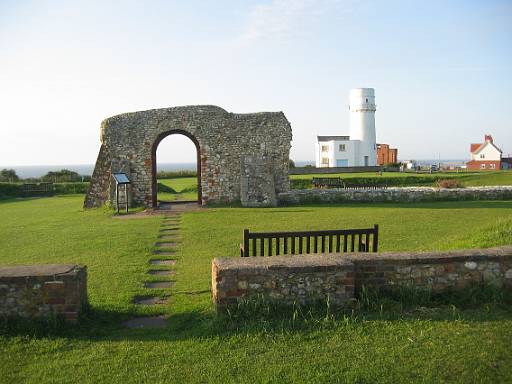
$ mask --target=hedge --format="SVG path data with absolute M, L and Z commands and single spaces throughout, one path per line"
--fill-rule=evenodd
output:
M 449 177 L 449 176 L 444 175 L 442 176 L 416 176 L 394 177 L 360 177 L 346 178 L 342 179 L 346 186 L 349 187 L 365 185 L 380 186 L 399 186 L 403 187 L 408 186 L 419 186 L 432 185 L 440 180 L 444 180 L 458 178 L 458 176 Z M 308 178 L 309 179 L 291 179 L 290 181 L 292 189 L 312 189 L 312 179 Z
M 46 193 L 40 192 L 24 192 L 22 183 L 6 183 L 2 182 L 0 185 L 0 198 L 17 197 L 49 196 L 53 195 L 62 194 L 86 194 L 89 185 L 90 184 L 86 182 L 64 183 L 57 183 L 53 184 L 53 191 L 47 192 Z

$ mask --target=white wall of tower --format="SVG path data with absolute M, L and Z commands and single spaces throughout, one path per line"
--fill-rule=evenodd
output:
M 362 166 L 367 165 L 372 166 L 376 166 L 376 141 L 375 118 L 375 112 L 376 110 L 374 88 L 357 88 L 350 91 L 349 103 L 350 117 L 350 140 L 360 140 L 355 157 L 355 166 Z M 365 164 L 365 156 L 368 156 L 368 164 Z

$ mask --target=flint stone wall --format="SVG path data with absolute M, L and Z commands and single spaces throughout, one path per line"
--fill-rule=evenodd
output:
M 369 254 L 362 253 L 346 254 L 318 254 L 295 256 L 229 258 L 217 258 L 212 261 L 212 287 L 213 299 L 217 309 L 222 310 L 241 301 L 258 296 L 268 300 L 287 305 L 292 303 L 309 304 L 329 298 L 331 304 L 341 306 L 358 295 L 363 286 L 383 290 L 399 287 L 412 287 L 441 292 L 448 290 L 460 290 L 471 285 L 481 283 L 494 285 L 506 289 L 512 289 L 512 245 L 497 248 L 465 250 L 446 252 L 396 252 Z
M 202 204 L 213 203 L 227 203 L 241 200 L 242 176 L 245 169 L 244 177 L 250 181 L 243 184 L 250 189 L 245 191 L 250 205 L 258 205 L 258 199 L 252 201 L 252 196 L 262 196 L 261 192 L 251 190 L 256 183 L 250 180 L 258 177 L 257 171 L 261 166 L 250 167 L 251 162 L 261 163 L 268 172 L 267 177 L 262 182 L 267 184 L 262 189 L 271 195 L 268 201 L 276 201 L 277 193 L 289 191 L 288 162 L 292 136 L 290 124 L 282 112 L 269 112 L 246 114 L 229 113 L 221 108 L 214 106 L 187 106 L 152 110 L 117 115 L 104 120 L 101 125 L 101 146 L 89 190 L 84 203 L 84 207 L 97 207 L 114 200 L 115 187 L 111 177 L 113 172 L 125 172 L 131 180 L 130 201 L 148 207 L 154 207 L 156 203 L 156 185 L 154 181 L 156 166 L 156 149 L 159 142 L 169 134 L 179 133 L 188 136 L 196 145 L 198 152 L 198 160 L 200 175 L 199 187 Z
M 87 306 L 87 272 L 85 266 L 66 264 L 50 264 L 43 265 L 0 267 L 0 318 L 13 318 L 17 317 L 28 318 L 41 318 L 53 315 L 62 315 L 68 322 L 76 322 L 80 313 Z
M 409 202 L 432 201 L 450 201 L 473 200 L 508 200 L 512 199 L 512 186 L 485 186 L 481 187 L 453 188 L 454 189 L 423 187 L 398 187 L 375 189 L 319 189 L 293 190 L 278 194 L 278 200 L 280 205 L 311 203 L 333 203 L 354 201 L 363 202 Z

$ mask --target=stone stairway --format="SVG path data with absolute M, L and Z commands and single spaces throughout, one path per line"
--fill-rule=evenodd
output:
M 134 304 L 144 306 L 159 306 L 168 305 L 170 300 L 170 290 L 173 286 L 175 282 L 172 278 L 175 274 L 174 267 L 177 261 L 175 257 L 179 238 L 179 228 L 182 212 L 168 212 L 165 215 L 155 243 L 154 255 L 149 261 L 148 280 L 143 282 L 144 287 L 151 292 L 147 295 L 134 297 Z M 136 317 L 125 322 L 123 325 L 128 328 L 134 329 L 165 328 L 167 325 L 167 315 L 158 315 L 156 316 L 146 316 Z M 151 294 L 152 290 L 159 291 L 155 294 Z

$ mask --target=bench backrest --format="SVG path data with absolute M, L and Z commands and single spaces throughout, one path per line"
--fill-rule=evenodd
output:
M 38 183 L 40 184 L 32 183 L 24 183 L 26 184 L 22 184 L 22 192 L 25 193 L 42 193 L 53 192 L 54 188 L 54 187 L 53 183 Z
M 284 254 L 332 253 L 333 252 L 339 253 L 356 252 L 378 252 L 378 226 L 376 223 L 373 228 L 355 229 L 311 231 L 291 232 L 250 232 L 248 229 L 244 229 L 243 236 L 243 243 L 241 246 L 241 257 L 256 256 L 268 256 Z
M 335 186 L 340 187 L 344 185 L 344 183 L 340 177 L 327 177 L 321 178 L 315 177 L 313 178 L 312 179 L 312 184 L 315 186 Z

